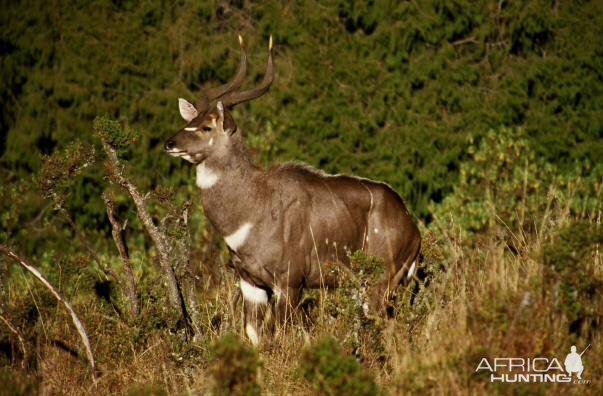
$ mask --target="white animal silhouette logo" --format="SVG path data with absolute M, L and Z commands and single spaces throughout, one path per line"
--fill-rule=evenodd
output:
M 566 371 L 568 372 L 570 376 L 574 373 L 578 373 L 577 374 L 578 379 L 581 379 L 581 375 L 584 369 L 582 362 L 581 357 L 590 346 L 590 343 L 581 354 L 576 354 L 576 346 L 571 346 L 571 352 L 567 355 L 564 363 Z

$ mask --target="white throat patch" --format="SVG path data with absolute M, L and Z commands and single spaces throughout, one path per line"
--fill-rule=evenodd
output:
M 219 178 L 219 174 L 207 167 L 202 163 L 197 166 L 196 171 L 196 183 L 198 187 L 202 189 L 206 189 L 212 187 L 217 182 Z
M 253 225 L 252 223 L 247 222 L 241 226 L 233 233 L 223 238 L 227 244 L 233 251 L 237 251 L 237 249 L 243 245 Z

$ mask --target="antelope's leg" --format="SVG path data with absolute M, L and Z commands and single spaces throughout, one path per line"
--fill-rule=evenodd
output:
M 262 327 L 268 303 L 268 297 L 266 291 L 249 283 L 242 279 L 241 280 L 241 290 L 243 297 L 244 320 L 245 332 L 253 345 L 258 345 L 262 331 Z

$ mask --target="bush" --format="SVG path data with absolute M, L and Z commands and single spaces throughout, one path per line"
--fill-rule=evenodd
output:
M 379 394 L 379 389 L 370 375 L 355 358 L 344 355 L 336 339 L 331 336 L 324 336 L 315 344 L 304 351 L 299 367 L 304 378 L 311 383 L 313 392 L 326 395 L 374 395 Z
M 214 382 L 213 387 L 214 394 L 219 395 L 260 395 L 260 387 L 257 381 L 257 375 L 260 364 L 257 353 L 253 348 L 242 342 L 239 338 L 232 334 L 226 334 L 216 341 L 211 347 L 212 363 L 211 370 Z
M 460 177 L 451 194 L 445 198 L 441 204 L 432 203 L 430 207 L 434 214 L 434 218 L 447 223 L 450 221 L 467 235 L 504 228 L 512 230 L 533 231 L 539 224 L 534 224 L 535 219 L 550 212 L 551 204 L 563 208 L 559 213 L 572 215 L 587 219 L 596 216 L 599 206 L 597 197 L 603 166 L 599 165 L 592 166 L 589 160 L 576 161 L 572 171 L 559 176 L 557 167 L 536 154 L 528 140 L 526 132 L 522 129 L 501 127 L 495 130 L 490 130 L 484 135 L 473 136 L 468 139 L 468 157 L 460 166 Z
M 603 285 L 597 276 L 593 258 L 598 247 L 603 241 L 603 235 L 598 224 L 582 220 L 575 220 L 568 224 L 559 231 L 543 249 L 544 273 L 544 293 L 550 294 L 555 303 L 554 310 L 567 314 L 571 332 L 580 333 L 580 327 L 587 323 L 587 328 L 594 328 L 590 321 L 595 321 L 598 316 L 596 309 L 601 306 L 601 295 L 597 292 Z

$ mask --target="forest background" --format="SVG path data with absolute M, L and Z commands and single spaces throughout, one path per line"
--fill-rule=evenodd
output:
M 324 385 L 302 361 L 313 361 L 312 349 L 299 361 L 285 355 L 288 348 L 324 342 L 338 360 L 354 354 L 372 380 L 381 390 L 413 392 L 455 389 L 459 393 L 491 389 L 486 377 L 473 374 L 480 356 L 568 353 L 570 342 L 593 344 L 591 356 L 603 356 L 595 331 L 600 324 L 602 278 L 599 255 L 600 190 L 603 173 L 603 82 L 603 5 L 596 1 L 268 1 L 59 1 L 2 1 L 0 44 L 0 98 L 0 241 L 29 259 L 63 292 L 90 327 L 106 326 L 90 335 L 106 373 L 105 391 L 128 391 L 135 384 L 157 391 L 185 391 L 220 386 L 219 346 L 209 351 L 207 345 L 220 341 L 220 322 L 228 307 L 221 302 L 237 282 L 225 268 L 228 251 L 206 222 L 194 186 L 194 168 L 163 153 L 163 142 L 184 125 L 176 108 L 179 96 L 193 101 L 202 87 L 216 86 L 230 79 L 238 64 L 237 33 L 244 37 L 249 56 L 248 87 L 262 80 L 270 34 L 274 37 L 276 79 L 266 96 L 235 108 L 234 117 L 243 130 L 255 162 L 263 166 L 282 161 L 302 161 L 331 173 L 346 173 L 388 182 L 403 198 L 422 229 L 425 241 L 423 270 L 395 307 L 396 324 L 376 326 L 369 331 L 396 332 L 399 342 L 370 348 L 342 342 L 342 352 L 323 338 L 327 332 L 345 340 L 350 323 L 340 314 L 338 326 L 319 325 L 325 312 L 305 311 L 314 327 L 299 325 L 270 352 L 260 351 L 260 376 L 249 381 L 272 393 L 322 391 Z M 126 192 L 113 185 L 107 175 L 101 143 L 92 126 L 97 115 L 116 120 L 137 139 L 118 151 L 139 190 L 154 192 L 149 207 L 157 219 L 166 200 L 179 205 L 191 199 L 191 228 L 198 301 L 207 327 L 202 341 L 186 346 L 168 328 L 178 328 L 158 306 L 165 297 L 153 247 Z M 77 349 L 77 337 L 66 334 L 69 322 L 46 291 L 33 292 L 25 274 L 5 258 L 0 258 L 4 313 L 35 348 L 35 365 L 21 371 L 16 335 L 1 327 L 3 374 L 18 391 L 63 389 L 69 383 L 78 394 L 77 378 L 86 376 L 86 364 L 66 355 L 57 343 Z M 102 193 L 111 192 L 117 214 L 130 227 L 125 231 L 142 305 L 140 316 L 124 320 L 125 299 L 100 271 L 88 248 L 81 243 L 43 184 L 50 166 L 64 165 L 74 151 L 74 141 L 92 149 L 92 160 L 62 181 L 61 203 L 101 260 L 120 271 Z M 153 344 L 170 353 L 152 363 L 138 360 Z M 459 346 L 448 342 L 460 333 L 469 335 Z M 601 373 L 602 363 L 591 360 L 591 373 Z M 417 340 L 436 329 L 442 336 Z M 529 392 L 557 390 L 539 385 Z M 441 319 L 459 316 L 463 321 Z M 64 367 L 52 375 L 50 368 Z

